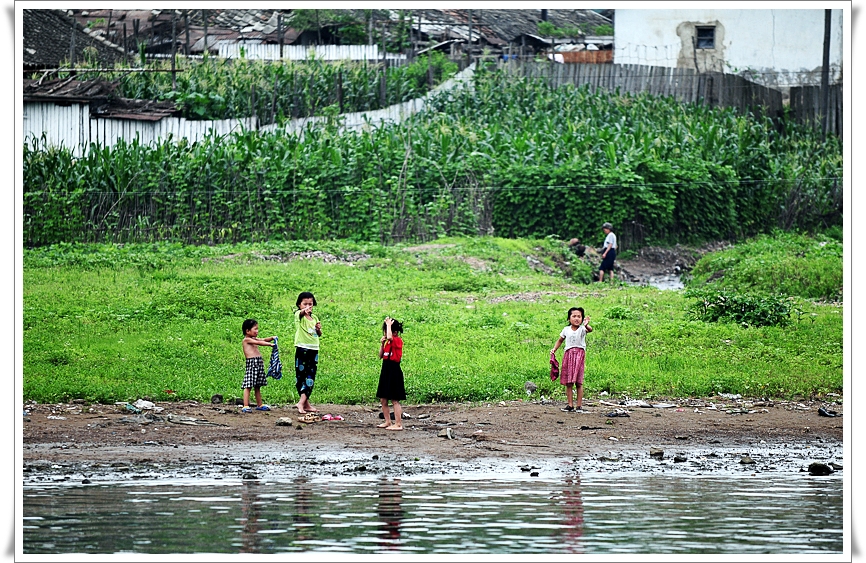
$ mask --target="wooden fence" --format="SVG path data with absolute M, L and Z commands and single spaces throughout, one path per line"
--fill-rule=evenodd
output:
M 588 84 L 592 90 L 599 88 L 633 94 L 645 92 L 658 96 L 670 96 L 684 103 L 704 103 L 712 106 L 737 108 L 743 110 L 747 108 L 776 118 L 782 115 L 783 105 L 781 92 L 749 81 L 737 75 L 718 73 L 698 73 L 692 69 L 626 64 L 558 64 L 550 62 L 520 61 L 500 61 L 499 66 L 529 77 L 541 77 L 556 87 L 567 84 L 583 85 Z
M 798 122 L 811 124 L 819 129 L 822 125 L 822 110 L 823 98 L 820 86 L 804 86 L 800 87 L 791 87 L 790 92 L 790 108 L 791 116 Z M 841 136 L 843 131 L 843 93 L 842 84 L 830 85 L 829 92 L 827 119 L 827 132 Z

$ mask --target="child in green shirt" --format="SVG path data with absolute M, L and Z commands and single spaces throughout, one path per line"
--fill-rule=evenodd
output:
M 320 320 L 312 312 L 313 307 L 317 304 L 314 295 L 310 292 L 300 292 L 296 302 L 298 309 L 294 314 L 295 325 L 296 329 L 294 338 L 295 354 L 296 388 L 300 398 L 296 406 L 300 414 L 314 413 L 319 411 L 311 405 L 309 399 L 314 386 L 318 360 L 319 338 L 322 333 Z

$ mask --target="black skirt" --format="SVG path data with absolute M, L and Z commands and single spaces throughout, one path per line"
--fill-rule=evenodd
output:
M 383 360 L 376 396 L 381 399 L 401 401 L 406 399 L 403 373 L 399 362 L 395 362 L 388 360 Z

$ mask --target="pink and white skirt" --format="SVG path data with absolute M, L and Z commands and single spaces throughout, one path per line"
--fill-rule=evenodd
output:
M 563 385 L 572 384 L 582 385 L 584 380 L 585 349 L 577 347 L 573 347 L 564 352 L 560 374 L 560 381 Z

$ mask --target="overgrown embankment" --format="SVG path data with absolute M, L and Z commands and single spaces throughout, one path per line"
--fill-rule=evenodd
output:
M 701 321 L 689 310 L 696 301 L 677 291 L 578 283 L 564 277 L 559 266 L 571 261 L 572 275 L 585 266 L 577 263 L 557 240 L 482 238 L 442 238 L 434 244 L 385 246 L 347 242 L 278 242 L 214 246 L 185 246 L 177 244 L 63 245 L 24 251 L 24 398 L 46 403 L 77 398 L 108 403 L 147 396 L 155 400 L 192 399 L 207 401 L 214 393 L 239 398 L 243 367 L 241 322 L 250 317 L 258 319 L 262 336 L 280 336 L 287 374 L 264 389 L 266 401 L 277 404 L 296 401 L 291 364 L 292 310 L 299 291 L 314 291 L 324 331 L 314 402 L 353 403 L 373 402 L 380 365 L 377 355 L 383 317 L 390 314 L 406 325 L 404 366 L 410 402 L 496 400 L 525 398 L 524 383 L 531 379 L 545 396 L 562 395 L 562 386 L 548 379 L 548 356 L 572 306 L 584 306 L 595 330 L 588 338 L 586 389 L 589 395 L 603 391 L 645 398 L 668 396 L 708 396 L 719 392 L 772 397 L 814 396 L 842 390 L 842 305 L 795 297 L 788 301 L 792 308 L 784 326 L 756 326 L 746 323 Z M 841 257 L 831 267 L 841 272 Z

